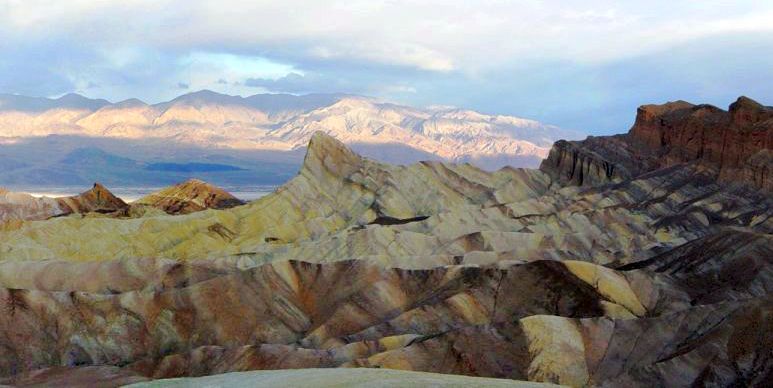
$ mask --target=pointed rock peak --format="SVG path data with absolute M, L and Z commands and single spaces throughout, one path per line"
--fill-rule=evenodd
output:
M 729 110 L 731 114 L 731 118 L 734 124 L 742 126 L 756 123 L 773 117 L 773 108 L 765 106 L 745 96 L 740 96 L 735 102 L 730 105 Z
M 178 102 L 194 104 L 211 103 L 215 103 L 219 104 L 230 103 L 237 101 L 241 101 L 242 97 L 218 93 L 207 89 L 198 91 L 182 95 L 172 100 L 171 102 Z
M 198 179 L 190 179 L 186 181 L 150 194 L 136 201 L 135 204 L 142 205 L 151 206 L 162 210 L 169 214 L 186 214 L 211 208 L 216 209 L 226 209 L 244 204 L 245 203 L 226 191 L 218 187 Z
M 89 100 L 89 99 L 79 94 L 75 93 L 68 93 L 56 99 L 61 101 L 72 100 Z
M 98 183 L 94 183 L 93 188 L 76 196 L 69 197 L 57 198 L 65 213 L 86 213 L 90 212 L 111 213 L 125 210 L 129 207 L 124 201 L 117 197 L 105 187 Z
M 693 108 L 695 105 L 686 101 L 681 100 L 677 100 L 658 105 L 658 104 L 643 105 L 638 108 L 636 120 L 649 120 L 657 116 L 660 116 L 667 113 L 675 111 Z
M 202 180 L 194 178 L 192 178 L 185 181 L 166 188 L 150 195 L 159 194 L 169 194 L 173 193 L 178 194 L 183 194 L 187 196 L 196 196 L 204 194 L 208 195 L 212 194 L 231 197 L 233 196 L 224 190 L 216 186 Z
M 731 112 L 736 111 L 741 109 L 762 110 L 766 108 L 761 104 L 752 99 L 745 96 L 740 96 L 735 102 L 731 104 L 729 108 Z
M 338 147 L 347 148 L 343 143 L 336 139 L 332 136 L 322 131 L 315 131 L 312 135 L 310 139 L 309 145 L 309 149 L 313 149 L 326 144 L 337 144 Z
M 135 98 L 131 98 L 131 99 L 124 100 L 112 105 L 113 107 L 120 108 L 127 108 L 142 107 L 147 106 L 147 103 Z
M 68 93 L 56 99 L 56 101 L 64 102 L 68 102 L 101 103 L 109 104 L 108 100 L 100 99 L 94 99 L 75 93 Z
M 336 176 L 346 176 L 350 174 L 358 168 L 362 162 L 362 158 L 351 150 L 340 141 L 329 135 L 321 131 L 317 131 L 312 136 L 308 145 L 307 152 L 304 161 L 302 171 L 307 171 L 316 176 L 320 176 L 319 174 L 322 170 L 326 170 Z
M 92 200 L 96 204 L 105 204 L 114 205 L 118 207 L 127 207 L 126 203 L 122 200 L 114 195 L 111 191 L 101 184 L 96 181 L 93 185 L 92 189 L 83 193 L 78 196 L 84 199 Z
M 354 96 L 346 96 L 339 99 L 338 101 L 331 105 L 331 107 L 345 108 L 349 109 L 368 108 L 372 108 L 376 102 L 374 100 L 366 97 Z
M 211 97 L 226 96 L 231 97 L 230 95 L 222 94 L 223 93 L 218 93 L 208 89 L 204 89 L 186 94 L 187 96 L 206 97 Z
M 102 99 L 93 99 L 74 93 L 69 93 L 51 101 L 53 101 L 51 108 L 62 108 L 96 110 L 111 104 L 109 101 Z
M 180 184 L 178 185 L 181 186 L 196 186 L 205 185 L 214 187 L 216 187 L 202 180 L 195 178 L 191 178 Z

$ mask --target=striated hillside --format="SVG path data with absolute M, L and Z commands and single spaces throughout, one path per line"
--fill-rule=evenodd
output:
M 487 115 L 460 109 L 437 108 L 421 109 L 379 102 L 365 97 L 342 95 L 257 95 L 245 98 L 202 91 L 182 96 L 168 102 L 150 105 L 134 99 L 112 104 L 102 100 L 91 100 L 73 94 L 56 100 L 0 95 L 0 138 L 23 138 L 60 135 L 139 141 L 165 141 L 168 147 L 201 147 L 209 149 L 229 149 L 246 151 L 291 153 L 305 147 L 314 132 L 323 131 L 371 157 L 394 163 L 408 163 L 428 159 L 451 161 L 473 161 L 490 170 L 507 165 L 535 167 L 546 156 L 551 143 L 559 138 L 577 134 L 531 120 L 508 116 Z
M 184 182 L 148 195 L 132 203 L 133 206 L 138 205 L 147 206 L 157 208 L 169 214 L 186 214 L 207 209 L 225 209 L 245 204 L 243 202 L 224 190 L 197 179 L 192 179 Z
M 686 113 L 654 119 L 647 112 L 664 115 L 672 109 L 642 108 L 630 134 L 557 143 L 540 170 L 506 168 L 490 173 L 469 165 L 427 162 L 406 166 L 387 165 L 364 158 L 325 133 L 313 133 L 300 174 L 272 194 L 250 204 L 225 210 L 208 210 L 180 216 L 151 216 L 137 219 L 63 218 L 7 225 L 0 233 L 0 298 L 7 314 L 0 314 L 0 383 L 21 384 L 99 382 L 107 386 L 146 380 L 272 369 L 379 368 L 586 386 L 765 386 L 773 373 L 773 296 L 773 198 L 768 186 L 722 170 L 747 168 L 746 159 L 770 151 L 770 144 L 749 140 L 770 137 L 764 106 L 752 114 L 718 111 L 717 116 L 738 115 L 745 124 L 715 127 L 742 147 L 725 147 L 720 159 L 692 150 L 681 132 L 703 127 L 701 108 L 678 104 Z M 246 378 L 258 385 L 259 373 L 157 383 L 204 383 Z M 649 123 L 655 123 L 665 141 L 651 141 Z M 286 372 L 288 380 L 319 372 L 309 371 Z M 716 136 L 705 136 L 704 150 L 713 147 Z

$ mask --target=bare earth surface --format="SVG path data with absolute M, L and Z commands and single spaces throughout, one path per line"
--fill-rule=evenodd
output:
M 435 374 L 431 373 L 400 371 L 381 369 L 303 369 L 295 370 L 240 372 L 205 377 L 163 380 L 131 385 L 132 388 L 209 386 L 276 387 L 300 388 L 317 387 L 324 388 L 331 387 L 370 387 L 374 388 L 399 387 L 442 387 L 461 388 L 481 386 L 494 387 L 532 388 L 551 387 L 555 385 L 529 382 L 522 382 L 509 380 Z

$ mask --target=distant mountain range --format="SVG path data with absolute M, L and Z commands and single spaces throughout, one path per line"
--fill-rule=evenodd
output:
M 0 162 L 8 168 L 0 173 L 0 184 L 35 184 L 41 181 L 94 181 L 93 174 L 110 184 L 126 184 L 128 179 L 150 180 L 154 184 L 173 183 L 163 175 L 168 173 L 179 179 L 197 176 L 199 172 L 212 174 L 207 179 L 217 184 L 225 184 L 244 179 L 252 183 L 264 183 L 284 180 L 296 170 L 302 160 L 305 147 L 314 131 L 322 131 L 342 141 L 363 154 L 386 162 L 406 164 L 422 160 L 437 160 L 473 163 L 491 171 L 507 165 L 519 167 L 536 167 L 547 154 L 554 140 L 580 138 L 578 133 L 518 117 L 482 114 L 474 111 L 446 107 L 421 109 L 381 102 L 367 97 L 339 94 L 314 94 L 299 96 L 283 94 L 261 94 L 248 97 L 231 96 L 208 91 L 199 91 L 151 106 L 135 98 L 117 103 L 70 94 L 54 99 L 0 94 Z M 229 173 L 230 181 L 224 181 L 213 175 Z M 110 177 L 120 170 L 126 177 Z M 99 171 L 90 171 L 101 164 Z

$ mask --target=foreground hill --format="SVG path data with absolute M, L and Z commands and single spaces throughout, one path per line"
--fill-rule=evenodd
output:
M 230 209 L 137 219 L 67 218 L 8 225 L 0 233 L 0 293 L 7 312 L 1 316 L 0 373 L 11 383 L 46 374 L 41 368 L 57 367 L 56 378 L 89 376 L 82 368 L 113 367 L 109 372 L 134 379 L 185 377 L 268 369 L 383 368 L 556 383 L 573 386 L 765 386 L 772 376 L 773 290 L 773 200 L 765 171 L 770 171 L 770 108 L 741 99 L 728 110 L 682 103 L 641 107 L 638 121 L 627 135 L 557 143 L 540 170 L 506 168 L 490 173 L 471 166 L 429 162 L 397 167 L 365 159 L 324 133 L 313 134 L 300 174 L 274 193 L 255 202 Z

